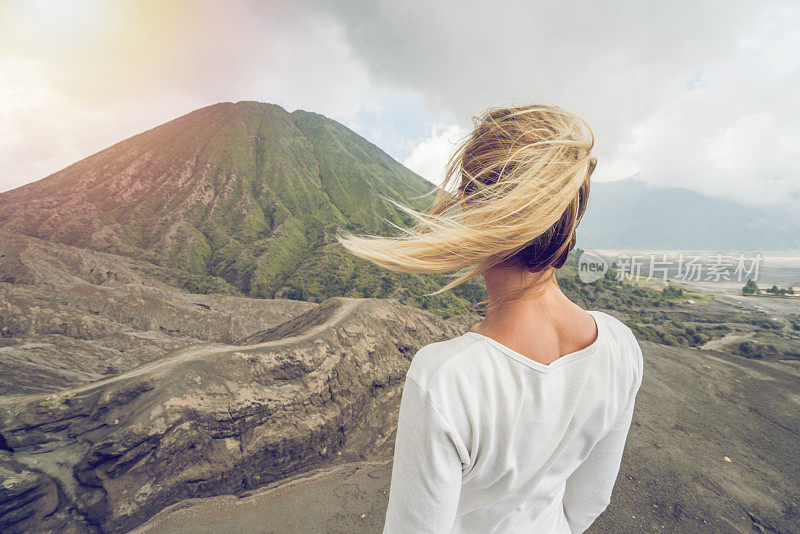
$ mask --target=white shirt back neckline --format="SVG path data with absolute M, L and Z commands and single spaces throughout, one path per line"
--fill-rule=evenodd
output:
M 496 340 L 488 336 L 476 332 L 470 331 L 464 334 L 469 336 L 476 337 L 490 344 L 502 352 L 526 365 L 539 370 L 547 372 L 566 363 L 575 361 L 595 352 L 605 341 L 604 325 L 602 319 L 598 318 L 599 311 L 586 310 L 594 318 L 597 330 L 597 334 L 595 340 L 589 345 L 581 349 L 560 356 L 548 364 L 538 362 L 516 351 Z

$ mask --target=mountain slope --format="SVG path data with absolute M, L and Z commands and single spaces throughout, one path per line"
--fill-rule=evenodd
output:
M 683 188 L 670 188 L 660 189 L 648 186 L 642 180 L 631 178 L 614 182 L 592 184 L 589 206 L 578 233 L 578 244 L 585 248 L 612 249 L 691 250 L 723 250 L 742 251 L 795 250 L 800 248 L 800 221 L 795 210 L 776 208 L 771 209 L 750 207 L 732 201 L 710 197 Z
M 254 102 L 221 103 L 200 109 L 108 148 L 42 180 L 0 194 L 0 228 L 66 244 L 142 259 L 173 270 L 186 288 L 199 292 L 237 292 L 256 297 L 289 296 L 319 301 L 343 292 L 355 296 L 395 296 L 407 303 L 451 313 L 467 310 L 468 301 L 458 294 L 421 299 L 418 295 L 436 288 L 444 279 L 384 273 L 350 258 L 365 281 L 358 289 L 334 272 L 308 270 L 338 264 L 343 252 L 332 237 L 340 229 L 371 233 L 391 231 L 390 225 L 407 222 L 381 195 L 421 207 L 420 196 L 431 191 L 432 185 L 344 126 L 321 115 L 302 111 L 290 113 L 278 106 Z M 325 286 L 305 287 L 322 276 L 335 277 Z

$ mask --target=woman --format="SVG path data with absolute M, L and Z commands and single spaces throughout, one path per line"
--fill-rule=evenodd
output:
M 478 532 L 582 533 L 609 504 L 643 372 L 642 353 L 630 329 L 607 313 L 582 310 L 560 291 L 554 272 L 563 266 L 576 238 L 575 230 L 587 205 L 590 175 L 594 169 L 593 136 L 587 125 L 575 115 L 556 107 L 537 105 L 488 111 L 476 120 L 475 129 L 449 161 L 445 180 L 429 213 L 420 213 L 397 204 L 418 223 L 399 238 L 345 236 L 339 239 L 351 252 L 389 269 L 412 272 L 458 272 L 440 292 L 483 273 L 489 299 L 485 319 L 460 337 L 427 345 L 417 352 L 410 365 L 402 395 L 389 500 L 384 532 Z

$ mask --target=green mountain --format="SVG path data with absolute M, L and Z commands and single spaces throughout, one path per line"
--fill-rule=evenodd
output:
M 380 196 L 396 199 L 419 208 L 431 198 L 419 198 L 433 189 L 432 185 L 341 124 L 316 113 L 297 111 L 290 113 L 276 105 L 255 102 L 219 103 L 196 111 L 121 142 L 48 177 L 0 195 L 0 227 L 55 242 L 137 258 L 168 268 L 180 285 L 194 292 L 216 292 L 268 298 L 278 296 L 315 301 L 338 295 L 365 297 L 397 297 L 403 302 L 447 315 L 463 312 L 483 296 L 479 281 L 435 298 L 421 296 L 445 283 L 445 277 L 389 273 L 347 254 L 332 237 L 340 230 L 369 233 L 392 233 L 391 225 L 410 222 Z

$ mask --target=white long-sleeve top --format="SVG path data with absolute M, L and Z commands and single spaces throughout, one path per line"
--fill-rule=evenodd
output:
M 546 364 L 538 363 L 486 336 L 473 332 L 422 347 L 414 356 L 406 378 L 401 403 L 384 533 L 518 533 L 573 534 L 583 532 L 607 508 L 618 471 L 643 371 L 642 351 L 630 329 L 610 314 L 590 310 L 597 324 L 598 336 L 590 346 Z

